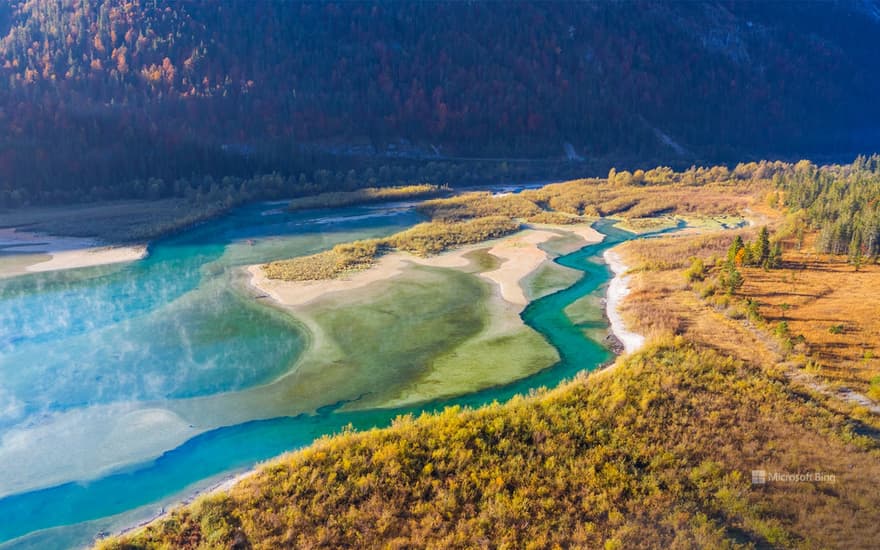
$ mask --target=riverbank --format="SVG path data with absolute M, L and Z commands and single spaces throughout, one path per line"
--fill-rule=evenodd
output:
M 629 267 L 624 263 L 620 254 L 612 249 L 605 251 L 603 257 L 614 275 L 608 286 L 606 301 L 606 314 L 608 318 L 612 333 L 622 345 L 624 353 L 632 353 L 644 346 L 646 338 L 642 335 L 628 330 L 620 312 L 621 303 L 631 291 L 629 284 L 630 278 L 626 273 Z
M 52 236 L 29 232 L 12 228 L 0 229 L 0 278 L 9 277 L 28 273 L 52 271 L 128 262 L 141 259 L 147 255 L 147 246 L 142 244 L 122 246 L 109 246 L 94 239 Z

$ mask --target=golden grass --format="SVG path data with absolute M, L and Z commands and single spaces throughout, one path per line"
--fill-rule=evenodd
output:
M 448 186 L 439 186 L 428 183 L 393 187 L 381 187 L 365 188 L 352 191 L 328 192 L 316 195 L 303 197 L 292 200 L 287 208 L 292 211 L 316 208 L 342 207 L 351 205 L 430 197 L 450 190 Z
M 546 209 L 578 215 L 597 216 L 618 216 L 626 219 L 653 217 L 664 214 L 716 216 L 742 213 L 743 208 L 754 204 L 756 196 L 765 194 L 771 187 L 771 182 L 764 180 L 739 182 L 734 185 L 727 183 L 709 183 L 699 186 L 676 183 L 648 186 L 611 184 L 604 180 L 584 179 L 548 185 L 540 189 L 523 191 L 521 195 Z
M 307 256 L 272 262 L 263 266 L 267 278 L 291 281 L 320 280 L 333 278 L 345 273 L 371 267 L 377 257 L 387 250 L 395 249 L 423 256 L 440 253 L 450 248 L 480 242 L 514 233 L 520 229 L 520 224 L 507 218 L 498 216 L 480 218 L 459 222 L 429 222 L 420 224 L 386 238 L 378 238 L 337 245 L 330 250 Z
M 756 301 L 760 311 L 771 327 L 785 320 L 793 337 L 803 336 L 806 344 L 804 353 L 814 373 L 836 383 L 843 384 L 863 392 L 870 391 L 871 380 L 880 375 L 880 318 L 878 314 L 878 297 L 880 293 L 880 266 L 873 264 L 864 265 L 858 271 L 842 257 L 802 252 L 789 247 L 784 253 L 784 264 L 782 269 L 768 271 L 752 268 L 742 269 L 745 283 L 739 293 Z
M 491 216 L 478 218 L 462 222 L 449 222 L 437 221 L 424 223 L 394 235 L 387 239 L 388 246 L 423 256 L 439 253 L 449 248 L 463 245 L 476 243 L 504 236 L 518 231 L 521 227 L 519 223 L 502 216 Z
M 179 548 L 466 548 L 490 545 L 505 548 L 739 548 L 744 547 L 811 548 L 869 548 L 880 535 L 876 512 L 880 507 L 880 495 L 869 481 L 880 475 L 877 441 L 855 434 L 847 418 L 810 399 L 777 374 L 680 341 L 668 341 L 622 360 L 615 369 L 582 377 L 553 391 L 471 411 L 451 408 L 440 414 L 397 419 L 391 428 L 329 437 L 269 464 L 225 494 L 210 495 L 137 532 L 99 543 L 103 550 Z M 834 482 L 751 484 L 750 470 L 791 473 L 822 471 L 835 476 Z
M 544 213 L 543 209 L 521 194 L 495 195 L 489 192 L 473 192 L 442 199 L 427 200 L 417 208 L 433 220 L 442 221 L 456 221 L 473 218 L 492 216 L 503 216 L 509 218 L 519 218 L 524 219 Z
M 346 272 L 366 269 L 372 266 L 381 249 L 386 244 L 380 239 L 371 239 L 336 245 L 330 250 L 307 256 L 272 262 L 263 266 L 267 278 L 292 281 L 329 279 Z

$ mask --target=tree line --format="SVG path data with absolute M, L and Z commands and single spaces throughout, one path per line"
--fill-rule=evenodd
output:
M 806 223 L 818 232 L 816 246 L 819 251 L 836 254 L 846 254 L 857 265 L 866 259 L 876 260 L 880 251 L 880 155 L 859 156 L 853 163 L 846 165 L 832 165 L 819 167 L 808 161 L 801 161 L 790 169 L 776 175 L 774 181 L 783 192 L 782 201 L 790 208 L 803 210 Z

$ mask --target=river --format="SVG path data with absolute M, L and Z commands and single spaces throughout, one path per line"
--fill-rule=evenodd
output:
M 614 228 L 608 219 L 595 224 L 606 240 L 556 259 L 560 264 L 585 272 L 576 284 L 533 302 L 522 312 L 522 319 L 558 349 L 561 360 L 549 369 L 510 384 L 451 399 L 403 409 L 340 411 L 338 403 L 328 403 L 314 414 L 258 420 L 207 429 L 176 423 L 156 412 L 178 400 L 231 394 L 269 382 L 294 364 L 306 340 L 293 318 L 261 303 L 240 291 L 240 266 L 311 253 L 341 242 L 393 233 L 420 221 L 410 205 L 365 206 L 290 214 L 271 204 L 254 204 L 183 234 L 151 244 L 149 257 L 133 264 L 30 275 L 0 282 L 0 496 L 0 548 L 76 547 L 89 544 L 97 533 L 115 530 L 154 516 L 166 506 L 265 460 L 351 425 L 358 429 L 388 425 L 395 416 L 454 405 L 474 406 L 506 399 L 538 387 L 551 387 L 583 370 L 595 369 L 614 357 L 603 338 L 608 328 L 598 301 L 611 274 L 601 257 L 604 250 L 633 236 Z M 587 296 L 595 297 L 595 305 L 574 324 L 564 309 Z

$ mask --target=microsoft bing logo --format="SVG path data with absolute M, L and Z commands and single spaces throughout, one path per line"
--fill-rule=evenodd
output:
M 784 472 L 760 470 L 751 470 L 751 479 L 752 485 L 766 485 L 771 482 L 775 483 L 779 482 L 788 483 L 806 482 L 817 483 L 836 483 L 836 474 L 818 471 L 798 472 L 794 473 L 790 472 Z

